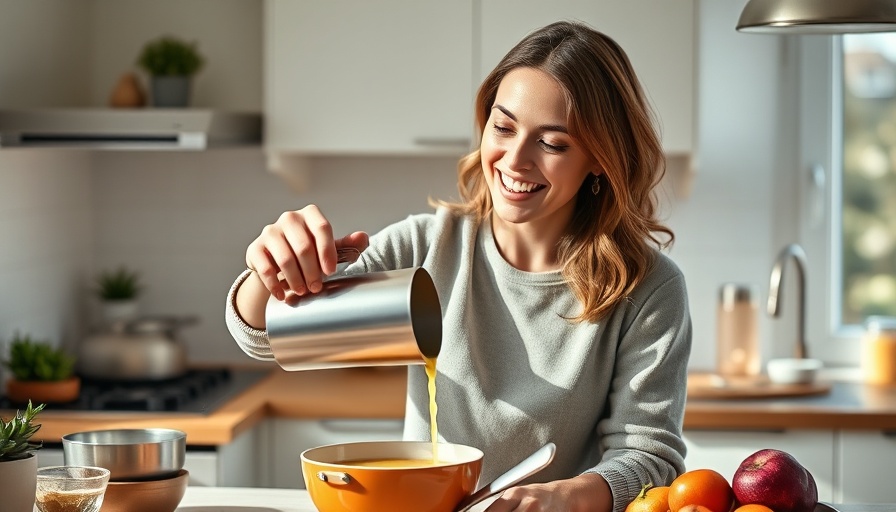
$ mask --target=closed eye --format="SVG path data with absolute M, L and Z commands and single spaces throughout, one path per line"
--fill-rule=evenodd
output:
M 506 134 L 512 134 L 513 130 L 510 128 L 496 124 L 493 124 L 493 129 L 499 134 L 505 135 Z
M 550 144 L 543 140 L 539 140 L 539 143 L 547 150 L 551 152 L 561 153 L 566 151 L 570 146 L 564 145 L 554 145 Z

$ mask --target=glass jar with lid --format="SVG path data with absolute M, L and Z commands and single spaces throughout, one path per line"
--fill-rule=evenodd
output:
M 865 321 L 865 334 L 862 345 L 862 371 L 866 382 L 874 384 L 896 384 L 896 317 L 870 316 Z

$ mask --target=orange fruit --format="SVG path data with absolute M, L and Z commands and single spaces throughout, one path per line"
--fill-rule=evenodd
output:
M 770 508 L 760 504 L 746 504 L 736 508 L 733 512 L 775 512 Z
M 624 512 L 668 512 L 669 508 L 668 503 L 668 494 L 669 486 L 653 487 L 651 483 L 643 486 L 641 491 L 638 495 L 626 508 Z
M 715 512 L 703 506 L 699 505 L 690 504 L 686 505 L 679 509 L 679 512 Z
M 682 510 L 685 506 L 695 505 L 704 507 L 713 512 L 726 512 L 730 511 L 734 502 L 734 494 L 730 485 L 724 476 L 711 469 L 695 469 L 681 474 L 671 482 L 668 496 L 669 508 L 670 512 L 686 512 Z

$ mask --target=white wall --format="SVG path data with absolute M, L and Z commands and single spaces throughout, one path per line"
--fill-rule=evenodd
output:
M 34 328 L 62 338 L 74 318 L 92 302 L 84 285 L 98 269 L 123 263 L 135 265 L 145 277 L 147 289 L 141 305 L 146 313 L 199 314 L 201 323 L 182 332 L 195 361 L 247 361 L 226 334 L 222 318 L 225 292 L 243 265 L 245 246 L 283 210 L 316 202 L 329 214 L 338 233 L 359 228 L 373 231 L 408 214 L 427 210 L 426 195 L 454 196 L 455 162 L 447 158 L 314 158 L 311 187 L 301 195 L 290 191 L 279 179 L 265 171 L 261 150 L 245 149 L 198 153 L 98 153 L 93 155 L 0 151 L 0 196 L 18 198 L 28 206 L 12 210 L 0 201 L 0 261 L 26 262 L 27 272 L 7 264 L 0 267 L 0 338 L 17 329 Z M 670 205 L 669 222 L 678 236 L 671 255 L 684 270 L 688 283 L 694 328 L 693 369 L 714 366 L 715 310 L 719 285 L 727 280 L 759 284 L 765 302 L 772 259 L 787 235 L 784 230 L 792 196 L 783 184 L 791 136 L 779 121 L 788 106 L 782 96 L 782 38 L 739 34 L 734 28 L 743 0 L 700 0 L 698 168 L 690 197 Z M 101 104 L 118 73 L 128 67 L 137 42 L 151 36 L 153 30 L 133 28 L 144 22 L 151 28 L 173 27 L 186 35 L 194 30 L 170 21 L 182 2 L 166 0 L 158 18 L 134 0 L 76 0 L 92 9 L 93 36 L 85 102 Z M 233 70 L 257 77 L 262 74 L 251 55 L 261 55 L 259 2 L 255 0 L 202 0 L 190 6 L 214 1 L 215 19 L 203 18 L 208 25 L 224 19 L 229 30 L 241 31 L 241 20 L 248 20 L 248 53 L 235 52 L 233 42 L 220 34 L 200 43 L 213 54 L 204 85 L 197 80 L 196 102 L 228 108 L 257 108 L 261 103 L 261 84 L 244 85 L 247 95 L 232 87 L 245 77 L 210 78 Z M 0 86 L 9 70 L 23 67 L 20 54 L 6 52 L 0 44 Z M 72 249 L 30 266 L 31 258 L 45 251 L 47 238 Z M 43 292 L 50 268 L 55 281 L 69 283 L 63 299 Z M 774 348 L 768 339 L 776 326 L 763 314 L 761 328 L 767 353 Z M 46 221 L 44 202 L 48 194 L 53 200 L 54 223 Z M 124 20 L 121 27 L 109 28 L 113 14 Z M 76 37 L 61 38 L 55 48 L 65 48 Z M 18 0 L 0 0 L 0 10 L 16 5 Z M 80 16 L 66 10 L 57 16 Z M 74 0 L 56 0 L 57 7 Z
M 96 265 L 111 268 L 123 263 L 139 269 L 145 280 L 147 290 L 141 301 L 142 312 L 154 314 L 196 314 L 202 322 L 181 332 L 194 361 L 246 361 L 227 332 L 223 319 L 225 296 L 234 278 L 245 268 L 245 249 L 266 224 L 274 222 L 281 212 L 315 202 L 329 217 L 337 234 L 357 230 L 373 232 L 412 213 L 426 211 L 429 194 L 445 198 L 457 194 L 453 158 L 323 158 L 311 160 L 312 175 L 308 191 L 296 195 L 278 178 L 265 170 L 262 151 L 242 149 L 195 153 L 105 153 L 98 155 L 93 173 L 95 244 Z

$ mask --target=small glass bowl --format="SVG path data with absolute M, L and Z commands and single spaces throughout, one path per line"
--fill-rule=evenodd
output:
M 51 466 L 37 469 L 36 507 L 41 512 L 99 512 L 111 472 L 105 468 L 85 466 Z

